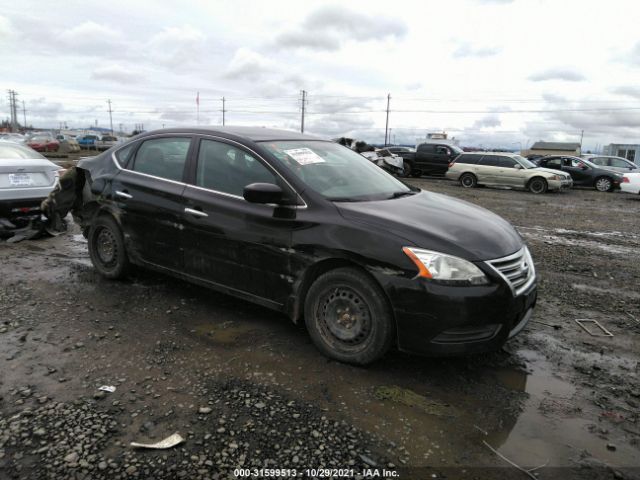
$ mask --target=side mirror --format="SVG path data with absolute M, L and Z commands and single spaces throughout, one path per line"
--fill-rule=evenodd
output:
M 283 192 L 281 188 L 275 184 L 265 183 L 253 183 L 244 187 L 243 194 L 244 199 L 250 203 L 267 204 L 277 204 L 281 203 L 283 196 Z
M 588 170 L 588 166 L 583 164 L 578 167 L 582 170 Z
M 518 164 L 515 164 L 513 168 L 518 169 L 523 169 L 522 165 Z

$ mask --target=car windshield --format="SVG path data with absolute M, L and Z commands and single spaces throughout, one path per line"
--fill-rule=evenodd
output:
M 263 144 L 281 164 L 292 172 L 312 189 L 332 201 L 363 201 L 389 199 L 414 193 L 409 187 L 366 159 L 361 155 L 339 144 L 325 141 L 303 141 L 282 141 L 264 142 Z
M 512 158 L 515 158 L 525 169 L 538 168 L 538 165 L 535 164 L 526 158 L 519 155 L 516 155 Z
M 0 144 L 0 159 L 43 159 L 44 157 L 31 148 L 26 147 L 16 144 Z

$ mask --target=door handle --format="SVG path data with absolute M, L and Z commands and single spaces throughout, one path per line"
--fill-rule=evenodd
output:
M 185 207 L 184 212 L 192 215 L 198 217 L 208 217 L 208 214 L 200 210 L 190 208 L 186 208 Z
M 123 199 L 131 199 L 134 197 L 125 191 L 116 191 L 115 194 L 115 196 Z

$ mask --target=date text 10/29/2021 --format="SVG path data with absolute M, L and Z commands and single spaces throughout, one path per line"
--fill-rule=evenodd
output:
M 369 468 L 358 471 L 354 469 L 311 468 L 299 469 L 257 468 L 238 468 L 233 471 L 235 478 L 341 478 L 352 478 L 356 477 L 361 478 L 399 478 L 399 474 L 396 470 L 376 468 Z

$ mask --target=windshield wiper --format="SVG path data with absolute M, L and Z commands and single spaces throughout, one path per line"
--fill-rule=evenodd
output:
M 393 192 L 390 197 L 387 198 L 391 199 L 400 198 L 400 197 L 409 195 L 413 195 L 417 193 L 417 192 L 409 190 L 407 191 L 401 191 Z

